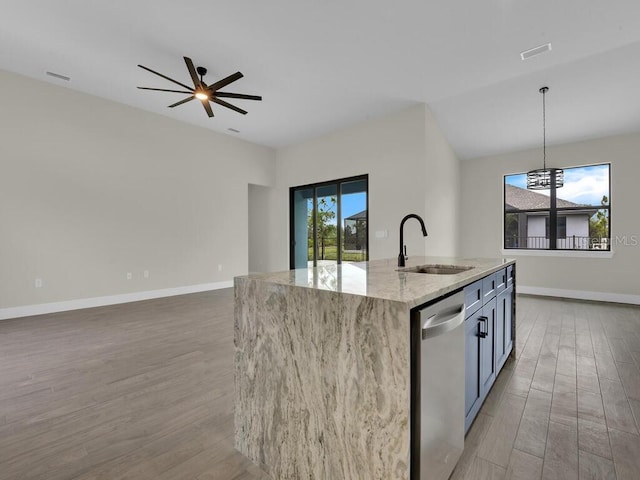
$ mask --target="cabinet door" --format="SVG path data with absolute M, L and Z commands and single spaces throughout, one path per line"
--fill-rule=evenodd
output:
M 479 318 L 480 322 L 480 328 L 483 333 L 480 344 L 480 396 L 483 401 L 486 395 L 493 384 L 496 376 L 495 337 L 496 316 L 497 310 L 495 297 L 483 306 L 482 311 L 482 316 Z
M 513 285 L 504 291 L 504 345 L 504 359 L 503 364 L 506 360 L 512 349 L 512 338 L 513 316 L 514 294 Z M 500 366 L 501 369 L 502 364 Z
M 513 287 L 510 287 L 498 295 L 497 300 L 497 314 L 496 323 L 495 342 L 497 371 L 499 372 L 507 359 L 512 347 L 512 319 L 513 297 Z
M 468 429 L 480 408 L 481 403 L 480 364 L 480 350 L 482 338 L 480 338 L 480 321 L 479 319 L 482 315 L 482 308 L 466 319 L 465 324 L 465 431 Z

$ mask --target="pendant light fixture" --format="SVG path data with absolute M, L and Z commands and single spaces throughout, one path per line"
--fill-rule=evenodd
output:
M 559 188 L 563 186 L 564 178 L 564 173 L 563 169 L 552 168 L 546 169 L 546 107 L 545 96 L 549 89 L 546 85 L 538 90 L 542 94 L 543 100 L 543 168 L 530 171 L 527 174 L 527 189 L 536 190 L 547 190 L 551 188 L 552 180 L 555 176 L 555 187 Z

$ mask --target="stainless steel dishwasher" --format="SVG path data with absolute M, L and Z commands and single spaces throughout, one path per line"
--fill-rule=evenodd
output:
M 463 292 L 459 291 L 423 308 L 412 311 L 412 397 L 411 401 L 412 415 L 412 440 L 411 479 L 416 480 L 445 480 L 449 478 L 464 448 L 465 343 L 464 339 L 465 301 Z

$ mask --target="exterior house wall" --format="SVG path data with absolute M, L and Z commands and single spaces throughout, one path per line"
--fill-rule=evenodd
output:
M 539 249 L 545 248 L 549 248 L 549 242 L 546 238 L 545 216 L 537 215 L 535 216 L 527 216 L 528 229 L 527 238 L 527 247 Z
M 557 248 L 564 249 L 589 249 L 589 215 L 566 215 L 566 236 L 557 240 Z M 549 248 L 549 240 L 547 239 L 546 224 L 546 216 L 540 215 L 529 215 L 527 218 L 527 225 L 528 229 L 527 238 L 527 248 L 542 249 Z
M 566 238 L 558 241 L 558 248 L 581 249 L 589 249 L 589 216 L 585 214 L 586 215 L 567 215 L 566 224 Z

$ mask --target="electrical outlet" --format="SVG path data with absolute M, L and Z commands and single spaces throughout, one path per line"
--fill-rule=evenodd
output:
M 41 278 L 36 278 L 35 281 L 35 288 L 42 288 L 43 286 L 43 282 Z
M 223 269 L 223 268 L 222 264 L 218 264 L 218 271 L 222 271 Z
M 127 272 L 126 275 L 126 279 L 128 280 L 132 280 L 133 276 L 131 272 Z
M 149 270 L 144 270 L 143 275 L 144 278 L 147 279 L 148 279 L 150 275 Z

